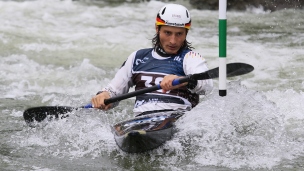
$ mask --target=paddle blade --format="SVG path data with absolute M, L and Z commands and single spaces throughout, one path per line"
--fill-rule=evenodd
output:
M 231 77 L 243 75 L 252 72 L 254 69 L 254 67 L 249 64 L 243 63 L 229 63 L 231 64 L 227 64 L 227 77 Z M 209 79 L 218 78 L 219 76 L 219 67 L 212 69 L 205 72 L 204 73 L 194 74 L 190 76 L 190 79 L 202 80 Z
M 227 77 L 231 77 L 243 75 L 251 72 L 254 70 L 254 67 L 251 65 L 243 63 L 230 63 L 232 64 L 227 64 Z
M 41 107 L 37 107 L 29 108 L 24 111 L 23 116 L 26 122 L 26 123 L 30 123 L 34 121 L 40 122 L 46 118 L 48 114 L 49 115 L 52 115 L 56 117 L 54 118 L 58 118 L 60 114 L 65 114 L 69 112 L 70 112 L 76 108 L 65 106 L 43 106 Z

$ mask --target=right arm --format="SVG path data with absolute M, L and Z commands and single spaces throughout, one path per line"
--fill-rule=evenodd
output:
M 134 59 L 136 52 L 133 52 L 128 58 L 122 66 L 115 75 L 115 76 L 107 86 L 102 89 L 101 93 L 98 94 L 92 98 L 92 105 L 96 108 L 100 108 L 106 110 L 114 107 L 119 104 L 117 102 L 113 104 L 115 105 L 111 104 L 105 105 L 103 100 L 123 94 L 127 93 L 128 92 L 130 87 L 133 86 L 132 79 L 132 68 Z

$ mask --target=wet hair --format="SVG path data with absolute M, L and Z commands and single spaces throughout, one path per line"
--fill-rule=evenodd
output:
M 161 30 L 161 26 L 162 25 L 158 26 L 158 31 L 154 36 L 152 39 L 152 45 L 154 49 L 158 46 L 160 45 L 159 32 L 160 28 Z M 181 48 L 179 49 L 189 49 L 191 50 L 195 48 L 191 46 L 193 45 L 185 39 L 183 44 Z M 188 29 L 186 29 L 186 34 L 188 33 Z

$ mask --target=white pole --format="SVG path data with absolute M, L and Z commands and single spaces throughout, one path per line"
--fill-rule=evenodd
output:
M 219 0 L 219 95 L 222 96 L 226 96 L 227 93 L 226 86 L 227 71 L 226 64 L 226 45 L 227 39 L 226 41 L 227 35 L 226 37 L 227 31 L 227 21 L 226 16 L 227 4 L 227 0 Z

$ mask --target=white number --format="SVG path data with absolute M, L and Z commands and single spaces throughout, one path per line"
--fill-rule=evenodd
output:
M 145 80 L 145 86 L 147 87 L 151 87 L 152 85 L 151 84 L 153 77 L 151 76 L 142 76 L 141 79 L 144 80 Z M 157 77 L 155 80 L 154 84 L 156 84 L 154 85 L 160 84 L 163 79 L 163 77 Z M 162 92 L 161 88 L 160 90 L 156 90 L 159 92 Z M 165 93 L 167 93 L 171 92 L 169 91 L 167 92 Z
M 152 77 L 150 76 L 142 76 L 141 79 L 144 80 L 145 80 L 145 85 L 146 87 L 150 87 L 153 85 L 149 84 L 152 82 Z

